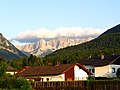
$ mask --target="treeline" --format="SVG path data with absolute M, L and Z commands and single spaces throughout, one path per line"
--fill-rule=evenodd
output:
M 8 62 L 8 66 L 9 65 L 19 70 L 23 67 L 26 66 L 40 66 L 44 65 L 43 60 L 41 57 L 38 57 L 31 54 L 29 57 L 22 58 L 14 59 L 13 59 Z

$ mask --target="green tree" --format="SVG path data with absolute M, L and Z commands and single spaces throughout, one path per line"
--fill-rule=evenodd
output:
M 44 65 L 43 60 L 40 56 L 39 59 L 38 57 L 36 62 L 38 66 L 43 66 Z
M 117 78 L 119 78 L 120 76 L 120 68 L 118 68 L 116 74 Z
M 28 58 L 24 58 L 22 61 L 22 66 L 28 66 L 29 65 L 28 60 Z
M 6 60 L 2 58 L 1 60 L 0 58 L 0 77 L 3 77 L 5 75 L 7 67 L 7 61 Z
M 28 61 L 29 65 L 33 65 L 34 61 L 34 55 L 33 57 L 32 53 L 28 59 Z
M 16 88 L 20 90 L 32 90 L 32 87 L 29 81 L 28 81 L 24 78 L 22 77 L 18 77 L 16 83 Z
M 4 77 L 0 78 L 0 90 L 32 90 L 32 87 L 30 81 L 28 81 L 24 78 L 22 77 L 18 77 L 12 76 L 8 74 L 7 73 Z
M 38 57 L 31 54 L 29 58 L 28 59 L 28 65 L 31 66 L 38 66 L 43 65 L 43 61 L 41 57 Z

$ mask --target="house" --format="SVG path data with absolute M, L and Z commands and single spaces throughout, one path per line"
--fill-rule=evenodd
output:
M 18 71 L 18 70 L 10 66 L 8 66 L 6 70 L 6 74 L 7 73 L 11 75 L 15 75 Z
M 79 64 L 80 63 L 85 66 L 85 68 L 91 72 L 96 77 L 116 77 L 116 73 L 118 68 L 120 68 L 120 55 L 115 55 L 107 56 L 103 55 L 100 57 L 96 57 L 83 59 L 79 60 Z
M 52 66 L 35 66 L 27 68 L 27 69 L 20 73 L 16 74 L 16 76 L 22 76 L 30 80 L 34 80 L 45 81 L 71 81 L 82 80 L 86 80 L 88 76 L 89 75 L 93 74 L 91 73 L 82 65 L 77 63 L 78 64 L 67 64 Z

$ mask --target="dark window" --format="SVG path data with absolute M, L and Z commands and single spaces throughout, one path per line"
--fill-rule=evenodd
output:
M 92 69 L 92 73 L 96 72 L 94 71 L 96 70 Z
M 49 81 L 49 78 L 46 78 L 47 81 Z
M 115 73 L 115 68 L 112 68 L 112 73 Z
M 88 70 L 91 72 L 91 69 Z

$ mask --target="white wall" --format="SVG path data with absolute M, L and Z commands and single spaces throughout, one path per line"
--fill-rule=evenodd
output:
M 40 78 L 43 78 L 43 81 L 47 81 L 47 78 L 49 78 L 49 81 L 65 81 L 65 75 L 63 74 L 59 74 L 61 75 L 51 76 L 40 76 Z
M 116 77 L 116 74 L 117 70 L 120 66 L 120 65 L 116 65 L 112 64 L 111 66 L 110 64 L 109 75 L 112 77 Z M 113 67 L 115 70 L 115 72 L 113 72 Z
M 95 67 L 95 77 L 109 77 L 109 67 L 111 66 L 107 65 L 105 66 L 103 66 Z
M 74 67 L 74 76 L 75 80 L 86 80 L 88 76 L 86 72 L 81 69 L 76 65 Z
M 95 67 L 95 77 L 116 77 L 116 72 L 117 70 L 120 66 L 120 65 L 115 65 L 111 64 L 113 65 L 109 65 L 103 66 Z M 115 68 L 115 72 L 111 71 L 114 69 L 112 68 Z
M 5 72 L 11 75 L 14 75 L 18 72 Z

